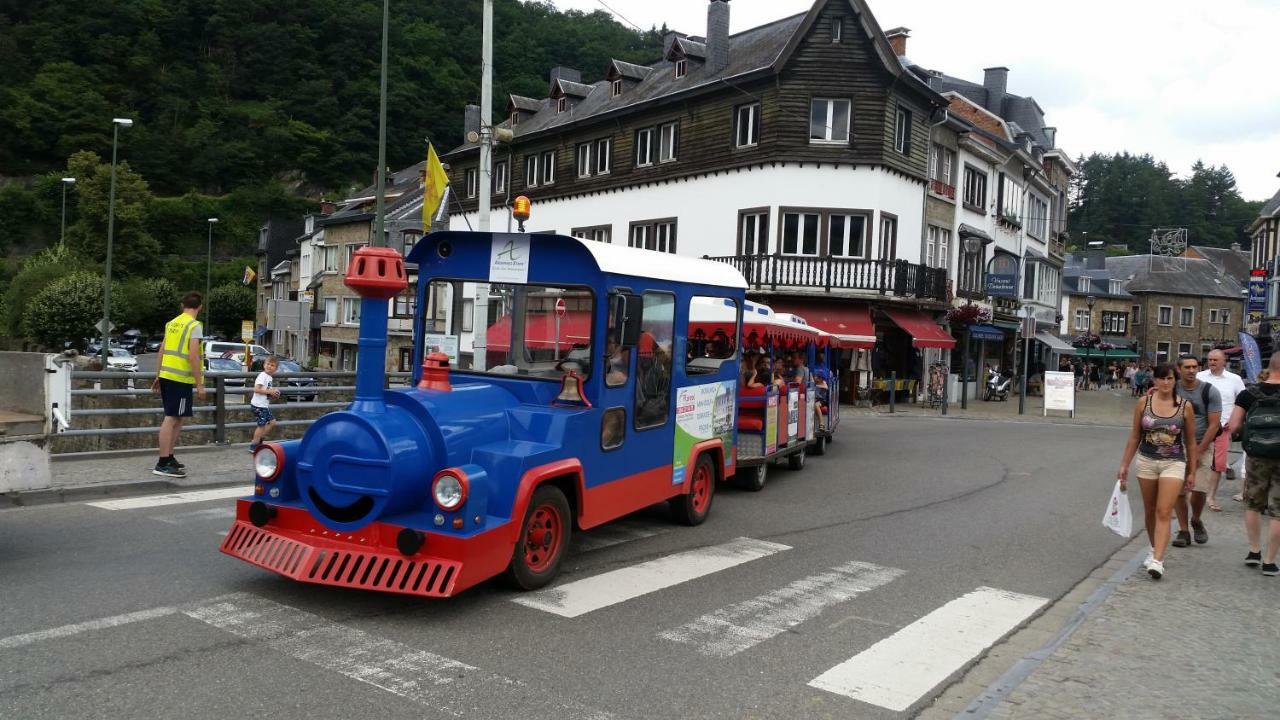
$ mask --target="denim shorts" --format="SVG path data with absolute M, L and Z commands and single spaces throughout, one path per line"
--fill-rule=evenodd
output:
M 264 407 L 252 406 L 252 410 L 258 427 L 262 427 L 274 421 L 274 417 L 269 407 Z

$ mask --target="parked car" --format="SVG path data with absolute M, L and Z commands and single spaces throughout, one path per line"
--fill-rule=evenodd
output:
M 205 361 L 206 377 L 211 380 L 219 375 L 242 374 L 246 372 L 244 365 L 237 359 L 233 357 L 207 357 Z M 243 377 L 224 377 L 224 384 L 229 387 L 245 387 L 247 380 Z
M 146 340 L 144 346 L 145 352 L 159 352 L 164 343 L 164 336 L 156 336 Z
M 110 349 L 107 359 L 107 369 L 117 371 L 136 372 L 138 368 L 137 360 L 127 349 L 116 347 Z
M 102 348 L 101 339 L 96 338 L 94 339 L 86 339 L 84 347 L 84 355 L 96 356 L 101 354 Z M 125 349 L 117 343 L 115 338 L 111 338 L 110 349 Z
M 303 376 L 297 377 L 282 378 L 274 385 L 281 390 L 281 400 L 288 398 L 304 402 L 313 402 L 317 396 L 318 382 L 316 378 Z M 285 358 L 278 358 L 279 367 L 277 372 L 290 374 L 306 372 L 312 368 L 305 368 L 293 359 Z M 264 359 L 254 359 L 251 370 L 254 374 L 262 371 Z
M 132 353 L 136 354 L 142 351 L 144 344 L 143 335 L 141 331 L 136 329 L 131 329 L 123 332 L 115 342 Z
M 203 353 L 206 358 L 219 357 L 234 357 L 243 363 L 246 345 L 243 343 L 206 340 L 203 345 Z M 250 344 L 248 348 L 255 359 L 268 356 L 272 353 L 266 348 L 260 345 Z

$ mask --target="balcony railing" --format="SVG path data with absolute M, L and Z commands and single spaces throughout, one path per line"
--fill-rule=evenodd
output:
M 727 263 L 738 269 L 753 289 L 801 288 L 851 290 L 874 292 L 879 294 L 947 301 L 946 271 L 900 260 L 807 257 L 766 255 L 739 255 L 735 256 L 708 256 L 707 259 Z
M 948 198 L 954 200 L 956 196 L 956 191 L 955 187 L 940 180 L 935 179 L 930 181 L 930 190 L 934 193 Z

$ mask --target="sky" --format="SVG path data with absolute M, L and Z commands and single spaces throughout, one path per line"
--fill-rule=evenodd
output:
M 1176 175 L 1186 177 L 1195 161 L 1230 167 L 1245 200 L 1266 200 L 1280 188 L 1280 82 L 1276 81 L 1280 0 L 1075 0 L 1069 3 L 1041 0 L 868 0 L 881 29 L 905 26 L 911 30 L 906 56 L 919 65 L 981 83 L 983 67 L 1008 66 L 1010 93 L 1034 97 L 1045 111 L 1047 124 L 1058 128 L 1058 144 L 1073 157 L 1094 152 L 1148 154 L 1165 162 Z M 560 10 L 610 10 L 619 21 L 646 29 L 666 23 L 669 28 L 694 35 L 705 35 L 707 3 L 703 0 L 551 0 Z M 730 0 L 732 33 L 809 10 L 814 0 Z

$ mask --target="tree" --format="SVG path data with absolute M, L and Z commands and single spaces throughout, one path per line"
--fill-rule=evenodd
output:
M 51 283 L 32 297 L 24 312 L 23 319 L 24 334 L 48 347 L 61 347 L 64 341 L 74 341 L 98 335 L 94 325 L 102 318 L 103 278 L 95 272 L 79 270 L 71 273 Z M 119 326 L 129 311 L 123 302 L 113 302 L 111 321 Z
M 231 282 L 216 286 L 211 290 L 209 300 L 211 313 L 209 321 L 209 330 L 218 332 L 228 337 L 236 337 L 240 335 L 241 323 L 245 320 L 254 320 L 256 316 L 256 297 L 253 290 L 238 283 Z
M 83 263 L 65 248 L 56 246 L 45 251 L 27 258 L 19 272 L 14 276 L 5 292 L 3 322 L 3 331 L 12 338 L 24 335 L 23 324 L 27 306 L 42 290 L 55 281 L 75 271 L 83 268 Z M 101 305 L 99 298 L 99 318 Z
M 146 220 L 152 197 L 145 180 L 130 168 L 127 162 L 117 164 L 114 209 L 113 272 L 123 275 L 148 267 L 160 252 L 160 246 L 146 230 Z M 79 218 L 67 232 L 67 243 L 79 254 L 101 264 L 105 262 L 110 204 L 111 166 L 93 152 L 81 151 L 72 155 L 67 164 L 68 173 L 78 178 Z
M 180 295 L 169 280 L 162 278 L 132 278 L 122 284 L 120 290 L 121 301 L 126 310 L 123 315 L 124 326 L 141 330 L 146 335 L 159 334 L 169 320 L 179 312 L 180 302 Z

